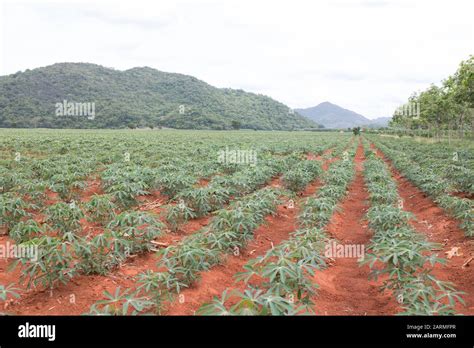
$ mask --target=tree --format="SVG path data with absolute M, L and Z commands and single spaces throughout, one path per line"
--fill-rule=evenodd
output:
M 466 61 L 462 61 L 457 71 L 442 82 L 441 86 L 432 85 L 424 91 L 418 93 L 414 93 L 408 100 L 409 104 L 419 106 L 420 111 L 419 115 L 415 114 L 395 113 L 390 124 L 393 127 L 400 127 L 404 129 L 417 129 L 421 128 L 428 129 L 430 135 L 433 130 L 435 135 L 439 140 L 441 131 L 448 130 L 448 136 L 451 137 L 451 130 L 458 130 L 459 136 L 464 136 L 464 130 L 466 125 L 474 129 L 474 56 L 470 56 Z
M 239 121 L 233 120 L 232 123 L 232 128 L 235 130 L 239 130 L 241 127 L 241 122 Z
M 473 128 L 474 112 L 473 114 L 474 104 L 474 56 L 472 56 L 466 61 L 462 61 L 459 68 L 454 74 L 444 81 L 444 84 L 451 99 L 451 104 L 453 108 L 456 125 L 456 127 L 462 137 L 464 134 L 464 128 L 465 124 L 470 124 Z

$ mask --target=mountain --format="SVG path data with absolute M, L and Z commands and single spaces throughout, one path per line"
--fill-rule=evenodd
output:
M 370 119 L 371 123 L 370 122 L 369 127 L 374 127 L 372 128 L 379 127 L 387 127 L 392 118 L 393 117 L 378 117 L 378 118 L 371 120 Z
M 295 109 L 296 112 L 319 124 L 323 125 L 326 128 L 342 129 L 346 128 L 350 128 L 358 126 L 377 127 L 383 127 L 388 125 L 388 121 L 392 118 L 388 117 L 381 117 L 374 120 L 371 120 L 357 113 L 328 102 L 324 102 L 316 106 L 303 109 Z
M 156 126 L 189 129 L 228 129 L 232 126 L 251 129 L 278 130 L 317 128 L 316 124 L 296 113 L 290 112 L 287 106 L 266 96 L 227 88 L 216 88 L 194 77 L 175 73 L 162 72 L 148 67 L 134 68 L 122 71 L 86 63 L 59 63 L 54 65 L 0 77 L 0 127 L 92 128 L 110 128 Z M 81 106 L 86 107 L 88 118 L 81 112 Z

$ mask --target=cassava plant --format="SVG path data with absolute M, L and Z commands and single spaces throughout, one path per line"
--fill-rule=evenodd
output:
M 68 204 L 64 202 L 59 202 L 48 207 L 45 211 L 45 222 L 53 229 L 58 231 L 63 234 L 68 232 L 72 232 L 79 231 L 81 228 L 80 219 L 84 218 L 84 215 L 81 209 L 73 202 Z

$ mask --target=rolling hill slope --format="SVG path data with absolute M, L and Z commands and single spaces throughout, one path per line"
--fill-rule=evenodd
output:
M 296 113 L 290 113 L 287 106 L 266 96 L 249 93 L 240 90 L 216 88 L 194 77 L 180 74 L 163 72 L 147 67 L 137 68 L 121 71 L 86 63 L 59 63 L 54 65 L 0 77 L 0 127 L 94 128 L 119 128 L 131 125 L 140 127 L 151 126 L 160 126 L 189 129 L 229 129 L 234 124 L 248 129 L 285 130 L 318 127 L 315 123 Z M 57 104 L 65 101 L 72 103 L 94 103 L 94 117 L 57 115 Z

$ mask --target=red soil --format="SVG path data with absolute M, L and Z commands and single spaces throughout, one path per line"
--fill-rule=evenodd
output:
M 157 270 L 156 263 L 159 257 L 153 253 L 148 253 L 130 258 L 118 269 L 106 276 L 77 276 L 69 283 L 54 290 L 53 296 L 49 296 L 48 291 L 31 291 L 19 301 L 9 302 L 9 312 L 20 314 L 74 315 L 87 312 L 92 304 L 99 299 L 102 299 L 104 290 L 111 292 L 118 286 L 125 288 L 136 288 L 136 282 L 134 277 L 146 270 Z M 228 256 L 229 261 L 224 265 L 215 266 L 210 272 L 203 272 L 203 279 L 199 285 L 195 285 L 182 293 L 185 297 L 183 312 L 172 311 L 181 303 L 174 303 L 168 314 L 191 314 L 203 303 L 210 300 L 212 296 L 220 294 L 227 287 L 235 287 L 233 276 L 237 271 L 241 271 L 244 264 L 251 258 L 264 253 L 270 248 L 288 237 L 289 233 L 295 230 L 297 207 L 290 209 L 287 204 L 278 207 L 277 215 L 267 218 L 267 223 L 256 230 L 255 238 L 239 256 Z M 181 241 L 184 237 L 193 233 L 207 225 L 212 217 L 208 216 L 197 219 L 193 219 L 180 229 L 179 233 L 174 234 L 168 233 L 158 240 L 164 247 Z M 320 182 L 316 181 L 309 185 L 303 194 L 303 198 L 314 194 Z M 138 198 L 144 202 L 155 202 L 154 197 L 147 196 Z M 205 287 L 206 283 L 219 289 L 209 293 Z M 12 281 L 16 281 L 19 276 L 19 269 L 15 273 L 11 273 Z M 279 185 L 280 177 L 273 179 L 270 185 Z M 157 213 L 161 211 L 160 207 L 153 207 L 153 211 Z M 195 297 L 194 301 L 189 301 L 190 296 Z M 152 196 L 160 196 L 157 192 Z M 74 303 L 71 302 L 70 298 L 74 298 Z M 221 272 L 225 273 L 226 277 L 222 276 Z M 194 305 L 193 309 L 189 308 Z
M 158 271 L 156 264 L 159 258 L 155 252 L 132 256 L 120 267 L 106 276 L 92 275 L 88 276 L 84 275 L 74 277 L 68 284 L 61 286 L 54 290 L 51 297 L 48 291 L 29 291 L 22 294 L 22 299 L 9 302 L 8 311 L 15 314 L 42 315 L 79 315 L 87 312 L 92 304 L 98 300 L 104 298 L 103 291 L 113 292 L 119 285 L 122 289 L 129 288 L 136 288 L 137 284 L 135 278 L 138 274 L 148 270 Z M 160 247 L 176 244 L 186 236 L 192 234 L 206 225 L 212 217 L 207 216 L 192 220 L 180 229 L 179 233 L 168 233 L 157 239 L 157 243 L 162 243 Z M 17 283 L 20 275 L 20 269 L 10 273 L 2 272 L 7 265 L 4 260 L 0 260 L 0 284 Z M 7 237 L 2 237 L 0 243 L 4 243 L 3 239 Z M 75 302 L 71 303 L 71 297 Z
M 112 293 L 119 285 L 123 288 L 130 288 L 135 286 L 135 280 L 132 278 L 143 269 L 153 269 L 156 262 L 153 254 L 147 254 L 142 256 L 138 256 L 127 261 L 126 266 L 116 270 L 106 276 L 90 275 L 92 276 L 75 276 L 67 285 L 60 286 L 51 293 L 47 290 L 32 290 L 20 293 L 22 296 L 20 300 L 9 301 L 7 309 L 9 313 L 27 315 L 78 315 L 88 312 L 91 304 L 100 299 L 103 299 L 103 291 L 107 290 Z M 7 273 L 10 282 L 17 282 L 19 277 L 19 269 L 12 273 Z M 4 283 L 3 277 L 0 277 L 0 282 Z
M 444 258 L 448 264 L 444 265 L 437 265 L 432 273 L 439 279 L 450 281 L 455 284 L 457 290 L 467 293 L 462 296 L 466 303 L 465 307 L 460 305 L 455 309 L 462 314 L 474 315 L 474 260 L 466 268 L 462 265 L 470 258 L 474 256 L 474 240 L 465 236 L 464 232 L 459 227 L 459 222 L 447 215 L 443 209 L 396 170 L 390 161 L 379 149 L 376 154 L 387 163 L 398 186 L 398 192 L 403 201 L 403 209 L 413 214 L 415 218 L 412 222 L 413 227 L 420 233 L 424 234 L 430 242 L 441 243 L 441 249 L 437 252 L 439 257 Z M 446 253 L 456 247 L 459 248 L 458 252 L 459 256 L 454 256 L 448 260 Z M 375 148 L 373 144 L 370 147 Z
M 321 157 L 319 154 L 318 156 L 312 153 L 308 153 L 307 155 L 306 153 L 306 159 L 309 160 L 317 160 L 321 158 Z
M 459 198 L 466 198 L 471 200 L 474 199 L 474 195 L 473 193 L 463 192 L 453 192 L 449 195 L 455 196 Z
M 281 181 L 281 175 L 279 175 L 271 179 L 270 183 L 267 185 L 270 187 L 276 188 L 280 188 L 284 186 L 283 185 Z
M 390 293 L 381 293 L 379 289 L 382 284 L 382 280 L 374 281 L 368 281 L 370 269 L 368 265 L 360 266 L 356 258 L 334 258 L 331 266 L 327 269 L 316 273 L 313 279 L 315 283 L 319 285 L 318 293 L 314 299 L 315 305 L 314 309 L 316 314 L 333 315 L 393 315 L 399 311 L 397 303 Z M 336 239 L 338 244 L 357 244 L 365 246 L 365 254 L 372 234 L 369 230 L 365 219 L 365 215 L 368 208 L 368 202 L 369 196 L 363 179 L 362 166 L 364 159 L 364 151 L 360 144 L 355 157 L 356 177 L 349 187 L 347 196 L 339 206 L 340 210 L 335 213 L 327 227 L 329 234 Z
M 192 315 L 203 304 L 211 301 L 214 296 L 220 296 L 224 290 L 229 288 L 243 290 L 246 285 L 242 282 L 236 283 L 234 279 L 235 273 L 242 272 L 245 264 L 251 259 L 264 254 L 271 248 L 285 240 L 287 240 L 291 232 L 294 232 L 297 228 L 298 202 L 303 198 L 313 195 L 320 186 L 319 180 L 315 180 L 310 184 L 294 203 L 292 209 L 288 203 L 278 206 L 276 215 L 267 217 L 266 223 L 258 228 L 254 233 L 254 239 L 250 242 L 245 250 L 241 250 L 238 256 L 234 255 L 227 255 L 225 260 L 222 264 L 215 266 L 209 271 L 201 273 L 201 280 L 187 289 L 181 292 L 183 296 L 181 301 L 176 301 L 170 304 L 168 309 L 164 315 Z M 279 177 L 273 179 L 269 185 L 277 188 L 281 185 Z
M 43 204 L 46 206 L 52 205 L 59 202 L 60 201 L 59 194 L 48 189 L 45 190 L 46 196 L 46 198 Z
M 201 280 L 187 289 L 181 292 L 183 301 L 176 301 L 170 304 L 168 309 L 165 315 L 192 315 L 203 304 L 211 301 L 214 296 L 220 296 L 224 290 L 230 288 L 243 290 L 246 286 L 241 282 L 235 284 L 234 275 L 238 272 L 243 271 L 243 266 L 251 259 L 266 253 L 269 249 L 287 239 L 290 233 L 298 229 L 296 224 L 298 211 L 297 206 L 299 202 L 294 202 L 294 208 L 290 208 L 288 203 L 278 206 L 276 215 L 267 217 L 265 224 L 256 229 L 254 233 L 254 238 L 243 251 L 242 249 L 238 256 L 232 255 L 227 255 L 225 260 L 222 264 L 215 266 L 209 271 L 201 273 Z M 302 196 L 306 197 L 314 193 L 320 185 L 318 179 L 307 186 Z
M 0 257 L 0 284 L 8 284 L 15 283 L 15 287 L 20 289 L 21 298 L 7 301 L 5 309 L 12 314 L 35 315 L 79 315 L 87 312 L 92 304 L 96 301 L 103 298 L 103 292 L 107 290 L 112 293 L 116 287 L 133 288 L 137 285 L 133 277 L 139 273 L 148 269 L 156 269 L 156 253 L 149 253 L 141 255 L 132 255 L 126 262 L 106 276 L 92 275 L 85 275 L 75 276 L 69 283 L 57 287 L 51 294 L 49 290 L 35 289 L 26 290 L 26 286 L 18 284 L 21 272 L 19 265 L 13 272 L 6 272 L 11 261 Z M 205 218 L 194 220 L 189 226 L 185 226 L 181 234 L 166 234 L 157 240 L 165 246 L 181 240 L 184 236 L 195 231 Z M 164 202 L 168 199 L 157 191 L 147 196 L 141 196 L 137 199 L 141 202 L 140 208 L 157 213 L 162 211 L 161 204 L 148 206 L 149 203 Z M 103 194 L 98 180 L 89 180 L 87 188 L 80 193 L 80 202 L 87 202 L 95 194 Z M 103 227 L 99 224 L 90 222 L 85 219 L 81 219 L 82 235 L 90 234 L 95 235 L 103 232 Z M 56 203 L 57 194 L 49 191 L 47 192 L 52 204 Z M 0 244 L 5 245 L 7 241 L 14 242 L 6 236 L 1 236 Z M 38 213 L 35 218 L 42 215 Z
M 242 290 L 245 286 L 242 284 L 236 285 L 233 277 L 235 273 L 243 271 L 243 267 L 246 263 L 250 259 L 263 254 L 270 248 L 275 245 L 288 238 L 289 233 L 296 229 L 296 209 L 290 209 L 286 206 L 279 206 L 276 215 L 271 217 L 266 217 L 266 224 L 259 227 L 254 234 L 254 238 L 248 245 L 246 249 L 241 251 L 239 256 L 229 255 L 223 264 L 215 266 L 209 271 L 201 273 L 201 280 L 189 288 L 181 292 L 184 301 L 173 302 L 165 314 L 168 315 L 192 315 L 202 304 L 210 301 L 215 296 L 220 296 L 223 291 L 228 288 L 237 288 Z
M 70 282 L 55 289 L 51 297 L 48 290 L 26 290 L 20 285 L 22 298 L 5 303 L 5 311 L 14 314 L 45 315 L 77 315 L 87 312 L 92 304 L 103 297 L 103 290 L 112 292 L 119 286 L 123 288 L 133 288 L 137 286 L 135 276 L 146 270 L 157 270 L 156 265 L 158 257 L 155 253 L 147 253 L 129 258 L 123 265 L 106 276 L 77 276 Z M 241 251 L 239 256 L 229 255 L 224 262 L 201 274 L 201 280 L 188 289 L 183 290 L 184 302 L 177 301 L 170 304 L 166 315 L 190 315 L 204 303 L 221 294 L 227 288 L 244 289 L 243 283 L 235 284 L 233 276 L 240 271 L 248 260 L 264 253 L 271 247 L 287 239 L 290 233 L 297 229 L 298 198 L 295 203 L 295 208 L 290 209 L 287 203 L 278 207 L 277 214 L 266 218 L 266 224 L 259 227 L 255 232 L 255 236 L 246 249 Z M 392 295 L 388 293 L 381 294 L 378 289 L 382 282 L 368 281 L 368 266 L 359 267 L 356 259 L 347 259 L 337 258 L 329 269 L 317 273 L 313 280 L 321 286 L 315 299 L 316 314 L 360 315 L 383 314 L 388 315 L 396 313 L 400 310 Z M 435 274 L 442 279 L 452 280 L 459 290 L 463 290 L 469 294 L 464 296 L 468 308 L 460 309 L 460 313 L 473 314 L 473 273 L 474 261 L 469 267 L 461 268 L 462 262 L 473 254 L 472 245 L 463 234 L 456 221 L 447 217 L 441 209 L 421 192 L 394 171 L 394 176 L 399 184 L 400 195 L 404 200 L 406 210 L 415 213 L 418 219 L 414 224 L 417 230 L 427 235 L 430 240 L 445 244 L 442 251 L 448 251 L 454 246 L 459 246 L 463 256 L 454 256 L 445 267 L 437 267 Z M 355 180 L 350 186 L 348 196 L 340 205 L 341 211 L 335 213 L 328 227 L 328 232 L 344 244 L 367 244 L 371 236 L 364 218 L 368 205 L 368 195 L 361 172 L 361 166 L 364 160 L 362 148 L 359 146 L 356 157 L 357 173 Z M 165 246 L 178 243 L 182 238 L 199 230 L 209 223 L 211 215 L 188 222 L 178 233 L 169 233 L 158 239 Z M 8 265 L 7 260 L 0 259 L 0 284 L 17 283 L 20 275 L 19 268 L 12 272 L 5 272 Z M 314 181 L 304 192 L 303 197 L 313 195 L 319 187 L 319 181 Z M 156 202 L 167 198 L 160 196 L 158 191 L 151 196 L 143 197 L 143 203 Z M 148 210 L 160 213 L 162 209 L 160 204 Z M 274 178 L 269 186 L 279 185 L 279 178 Z M 0 243 L 4 244 L 9 238 L 1 235 Z M 51 203 L 55 203 L 55 195 L 49 193 Z M 328 163 L 337 159 L 332 159 L 323 164 L 323 168 L 327 169 Z M 94 190 L 90 191 L 84 195 L 91 196 Z M 323 156 L 316 156 L 319 161 Z
M 86 182 L 87 186 L 86 187 L 83 191 L 79 192 L 80 194 L 80 201 L 83 202 L 87 202 L 91 199 L 93 195 L 100 195 L 104 194 L 103 190 L 102 189 L 100 180 L 96 178 L 92 179 L 90 179 Z
M 127 288 L 137 288 L 135 276 L 147 270 L 158 270 L 156 264 L 159 258 L 155 252 L 138 255 L 133 255 L 126 260 L 126 262 L 106 276 L 92 275 L 82 275 L 74 277 L 70 282 L 55 289 L 52 294 L 45 290 L 26 290 L 24 286 L 17 286 L 22 289 L 20 300 L 9 301 L 7 306 L 9 312 L 14 314 L 43 315 L 78 315 L 87 312 L 92 304 L 99 299 L 103 299 L 105 290 L 112 292 L 118 287 Z M 156 248 L 165 247 L 179 242 L 186 236 L 195 232 L 207 224 L 212 217 L 206 216 L 189 222 L 180 229 L 179 233 L 166 233 L 156 241 L 161 244 Z M 17 283 L 20 276 L 20 269 L 18 268 L 13 272 L 5 272 L 9 262 L 0 258 L 0 284 Z M 0 244 L 5 244 L 9 237 L 0 237 Z M 69 301 L 73 296 L 74 302 Z
M 5 304 L 5 309 L 11 314 L 36 315 L 79 315 L 89 311 L 90 306 L 99 299 L 103 299 L 105 290 L 112 292 L 119 286 L 123 289 L 137 287 L 135 276 L 146 270 L 158 270 L 156 264 L 159 258 L 155 253 L 147 253 L 131 256 L 126 262 L 106 276 L 92 275 L 85 275 L 75 276 L 70 282 L 55 289 L 52 294 L 48 290 L 34 289 L 26 290 L 25 285 L 17 285 L 20 277 L 20 266 L 12 272 L 6 272 L 11 260 L 0 259 L 0 284 L 8 284 L 15 283 L 20 290 L 21 298 L 10 300 Z M 156 248 L 161 248 L 178 243 L 185 237 L 196 232 L 207 225 L 213 217 L 209 215 L 192 220 L 183 225 L 177 233 L 167 233 L 156 240 L 160 245 Z M 139 196 L 140 205 L 138 209 L 154 212 L 160 214 L 163 210 L 162 205 L 168 198 L 157 191 L 145 196 Z M 91 233 L 96 234 L 102 232 L 102 227 L 82 219 L 81 224 L 84 228 L 84 234 Z M 100 185 L 92 185 L 95 189 L 90 189 L 82 192 L 81 201 L 85 202 L 95 193 L 99 191 Z M 263 243 L 266 251 L 271 246 L 272 240 L 266 236 L 256 238 L 257 244 Z M 271 221 L 279 216 L 284 219 L 289 217 L 281 210 L 283 206 L 279 208 L 278 216 L 267 218 Z M 0 236 L 0 243 L 5 244 L 7 240 L 12 240 L 5 236 Z M 314 191 L 313 187 L 316 183 L 308 186 L 308 194 Z M 271 181 L 275 184 L 280 181 L 280 176 Z M 248 249 L 248 255 L 254 255 L 253 249 Z M 295 215 L 295 209 L 287 209 Z M 276 237 L 274 243 L 281 241 Z M 54 197 L 55 193 L 47 193 Z M 289 231 L 294 230 L 293 225 Z
M 326 149 L 321 155 L 316 156 L 313 154 L 308 154 L 308 155 L 307 159 L 314 160 L 322 161 L 323 160 L 323 156 L 330 154 L 333 150 L 332 148 L 328 148 L 330 149 Z M 327 160 L 322 163 L 322 168 L 324 171 L 328 170 L 330 164 L 339 159 L 340 158 L 334 157 Z
M 208 185 L 211 180 L 210 179 L 202 178 L 200 179 L 199 180 L 197 186 L 200 187 L 204 187 Z

